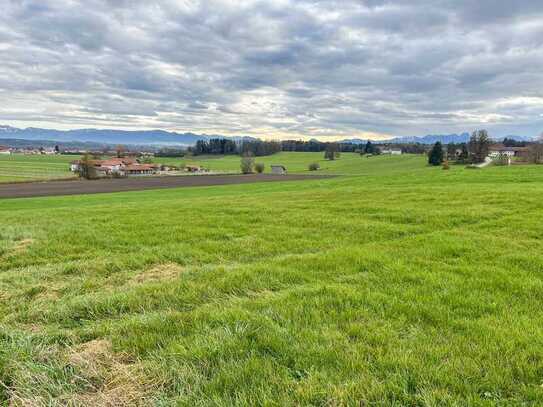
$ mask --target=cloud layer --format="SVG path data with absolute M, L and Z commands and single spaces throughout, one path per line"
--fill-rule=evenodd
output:
M 543 3 L 531 0 L 502 1 L 490 0 L 274 0 L 264 1 L 206 0 L 165 0 L 154 2 L 143 0 L 7 0 L 0 15 L 0 123 L 65 128 L 86 127 L 151 128 L 212 133 L 257 135 L 263 137 L 371 137 L 415 135 L 462 131 L 486 126 L 494 135 L 518 134 L 535 135 L 543 130 Z

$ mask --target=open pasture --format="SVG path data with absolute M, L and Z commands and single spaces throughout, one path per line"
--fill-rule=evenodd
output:
M 0 155 L 0 182 L 26 181 L 50 179 L 70 178 L 74 175 L 69 171 L 69 162 L 78 158 L 78 156 L 64 155 L 33 155 L 13 154 L 11 155 Z
M 345 155 L 321 171 L 345 175 L 333 179 L 205 187 L 80 196 L 0 200 L 0 401 L 6 403 L 113 405 L 447 405 L 538 405 L 543 403 L 543 166 L 491 167 L 480 170 L 429 168 L 421 156 L 365 158 Z M 308 158 L 280 154 L 269 159 L 302 171 Z

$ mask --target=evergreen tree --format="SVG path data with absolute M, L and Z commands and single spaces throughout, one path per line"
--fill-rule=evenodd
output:
M 364 152 L 367 154 L 373 154 L 374 152 L 374 147 L 370 140 L 368 140 L 364 149 Z
M 430 165 L 437 166 L 441 165 L 444 159 L 443 147 L 442 146 L 441 142 L 436 142 L 433 147 L 429 153 L 429 157 L 428 161 Z

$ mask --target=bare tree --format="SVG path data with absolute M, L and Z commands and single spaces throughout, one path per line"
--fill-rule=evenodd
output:
M 486 130 L 479 130 L 472 133 L 468 146 L 470 157 L 470 161 L 473 163 L 480 163 L 484 162 L 489 153 L 490 139 Z
M 115 147 L 116 151 L 117 158 L 123 158 L 126 151 L 126 147 L 123 145 L 118 145 Z
M 89 153 L 85 153 L 82 157 L 79 163 L 78 175 L 82 178 L 88 179 L 92 179 L 96 178 L 96 172 L 93 161 L 91 156 Z
M 328 143 L 325 149 L 325 151 L 324 158 L 330 160 L 334 160 L 340 157 L 340 149 L 339 144 L 335 143 Z
M 529 150 L 528 154 L 529 160 L 532 163 L 539 164 L 543 164 L 543 132 L 536 140 L 535 142 L 529 145 Z
M 244 174 L 250 174 L 254 172 L 254 168 L 255 162 L 253 156 L 248 153 L 241 158 L 240 168 L 241 166 L 241 172 Z

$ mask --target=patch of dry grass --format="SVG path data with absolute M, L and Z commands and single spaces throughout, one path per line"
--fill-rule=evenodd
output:
M 131 282 L 135 284 L 139 284 L 151 282 L 155 282 L 169 280 L 173 280 L 179 276 L 184 270 L 183 267 L 175 263 L 166 263 L 157 265 L 149 269 L 143 271 L 131 279 Z
M 90 341 L 74 347 L 63 349 L 58 348 L 40 349 L 33 355 L 34 362 L 43 358 L 42 362 L 46 363 L 52 359 L 62 363 L 51 369 L 29 369 L 25 364 L 12 366 L 17 372 L 15 381 L 8 384 L 0 381 L 0 387 L 9 406 L 95 406 L 99 407 L 112 406 L 142 406 L 151 404 L 153 390 L 159 388 L 158 384 L 149 380 L 141 365 L 124 354 L 114 353 L 110 342 L 103 339 Z M 45 383 L 51 386 L 59 372 L 68 376 L 70 385 L 49 390 L 45 392 L 37 390 Z
M 147 381 L 141 366 L 133 362 L 124 354 L 114 354 L 110 341 L 102 340 L 90 341 L 72 349 L 67 356 L 69 364 L 77 369 L 79 375 L 88 385 L 88 391 L 81 394 L 76 394 L 69 400 L 70 404 L 93 406 L 130 406 L 147 405 L 151 394 L 152 385 Z

